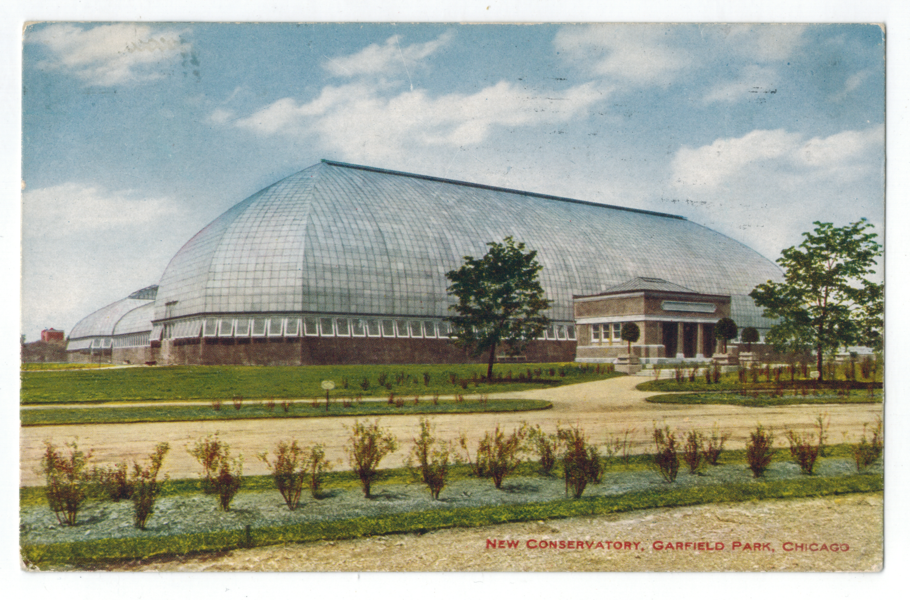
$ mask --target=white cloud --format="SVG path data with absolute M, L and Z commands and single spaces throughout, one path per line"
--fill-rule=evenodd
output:
M 751 65 L 743 69 L 738 79 L 718 84 L 709 90 L 704 99 L 705 103 L 725 102 L 732 103 L 748 98 L 763 101 L 770 94 L 776 93 L 775 81 L 776 77 L 776 71 L 770 68 Z
M 803 34 L 806 28 L 804 25 L 792 24 L 775 24 L 753 25 L 734 25 L 711 26 L 704 31 L 713 37 L 719 35 L 725 44 L 727 48 L 719 49 L 758 62 L 766 62 L 785 61 L 796 53 L 804 43 Z
M 668 40 L 666 26 L 625 24 L 621 25 L 596 25 L 588 27 L 567 27 L 559 30 L 554 39 L 555 48 L 570 59 L 586 62 L 593 73 L 637 84 L 655 84 L 666 85 L 691 65 L 691 58 L 687 50 L 674 46 Z
M 362 75 L 387 74 L 413 68 L 419 61 L 431 55 L 449 43 L 454 36 L 449 30 L 430 42 L 401 46 L 401 36 L 395 35 L 387 39 L 384 45 L 372 44 L 356 53 L 345 56 L 330 57 L 323 65 L 324 69 L 335 76 L 352 77 Z
M 140 24 L 124 24 L 102 25 L 86 29 L 75 25 L 61 24 L 48 26 L 27 37 L 27 42 L 43 44 L 54 56 L 41 64 L 46 68 L 67 71 L 91 85 L 107 86 L 158 79 L 163 76 L 159 68 L 174 63 L 191 52 L 192 45 L 182 38 L 188 31 L 169 28 L 162 29 Z
M 168 198 L 143 198 L 133 191 L 110 191 L 94 186 L 69 182 L 55 186 L 28 191 L 23 194 L 23 236 L 52 239 L 81 234 L 91 234 L 113 229 L 121 230 L 125 227 L 142 227 L 157 220 L 177 215 L 180 211 L 175 202 Z
M 208 116 L 208 120 L 213 123 L 218 124 L 223 124 L 227 122 L 233 118 L 235 113 L 229 109 L 215 108 Z
M 843 90 L 832 96 L 831 100 L 837 102 L 843 100 L 851 93 L 862 85 L 872 74 L 872 70 L 864 70 L 851 74 L 846 80 Z
M 299 103 L 291 98 L 281 99 L 245 118 L 235 121 L 235 126 L 266 136 L 279 135 L 302 136 L 317 135 L 325 146 L 336 150 L 349 160 L 386 159 L 392 156 L 412 154 L 421 147 L 456 147 L 484 142 L 493 126 L 530 126 L 542 124 L 565 123 L 582 114 L 593 104 L 603 99 L 608 92 L 588 83 L 559 92 L 551 91 L 533 94 L 504 81 L 471 94 L 451 94 L 434 97 L 422 89 L 387 97 L 377 88 L 360 83 L 326 88 L 311 102 Z

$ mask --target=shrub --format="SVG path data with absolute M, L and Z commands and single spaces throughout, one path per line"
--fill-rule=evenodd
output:
M 384 372 L 383 372 L 378 375 L 377 381 L 378 380 L 379 385 L 385 387 L 387 383 L 388 379 L 388 374 Z
M 299 505 L 299 501 L 303 486 L 307 477 L 305 466 L 304 450 L 300 448 L 296 440 L 292 440 L 290 444 L 284 441 L 278 441 L 274 451 L 275 457 L 274 461 L 270 461 L 266 452 L 261 453 L 258 457 L 270 467 L 272 477 L 279 492 L 290 510 L 295 510 Z
M 664 429 L 654 427 L 653 438 L 656 447 L 655 462 L 659 472 L 666 482 L 670 483 L 674 482 L 678 474 L 679 467 L 678 448 L 674 433 L 670 430 L 669 426 L 665 426 Z
M 361 389 L 365 391 L 369 389 L 370 385 L 370 380 L 366 377 L 364 377 L 360 383 L 359 386 L 360 384 Z
M 222 402 L 220 399 L 216 399 L 211 401 L 211 403 L 213 410 L 218 411 L 220 411 L 222 406 Z
M 727 353 L 727 345 L 728 341 L 737 337 L 738 333 L 738 329 L 736 323 L 730 317 L 723 317 L 715 324 L 715 337 L 722 342 L 723 348 L 723 353 Z
M 823 457 L 825 456 L 825 446 L 828 439 L 828 430 L 830 426 L 830 416 L 826 413 L 820 413 L 815 421 L 818 432 L 818 456 Z
M 78 512 L 86 498 L 90 481 L 89 475 L 85 471 L 88 460 L 92 453 L 86 454 L 79 450 L 75 441 L 66 445 L 69 449 L 68 457 L 64 455 L 64 451 L 57 448 L 49 441 L 45 441 L 45 450 L 41 463 L 41 470 L 46 479 L 46 494 L 50 507 L 61 525 L 72 526 L 76 525 Z
M 239 411 L 242 408 L 243 404 L 243 397 L 241 396 L 234 396 L 232 400 L 234 408 Z
M 453 454 L 451 444 L 438 441 L 434 435 L 434 428 L 426 418 L 421 418 L 420 423 L 420 435 L 413 440 L 414 444 L 408 459 L 408 465 L 429 489 L 433 499 L 438 500 L 441 491 L 445 486 L 449 468 Z
M 291 404 L 289 400 L 283 400 L 282 403 L 282 408 L 285 413 L 288 413 L 290 408 Z
M 331 462 L 325 459 L 325 449 L 323 445 L 317 443 L 305 449 L 305 463 L 304 467 L 308 473 L 310 490 L 313 498 L 317 499 L 321 496 L 322 482 L 325 474 L 331 467 Z
M 425 372 L 422 373 L 422 375 L 424 384 L 427 388 L 430 384 L 431 380 L 431 376 L 430 372 Z
M 275 408 L 276 404 L 274 398 L 269 398 L 269 399 L 265 404 L 266 407 L 269 412 L 273 412 Z
M 219 498 L 220 508 L 225 511 L 229 510 L 230 504 L 242 485 L 242 456 L 231 459 L 230 454 L 230 446 L 220 441 L 216 432 L 215 434 L 201 439 L 188 451 L 200 464 L 203 468 L 202 491 L 207 494 L 217 494 Z
M 523 441 L 526 436 L 524 427 L 513 431 L 510 435 L 507 436 L 497 423 L 493 432 L 487 432 L 477 445 L 476 463 L 471 463 L 472 469 L 477 476 L 484 477 L 492 477 L 496 489 L 501 489 L 502 483 L 505 477 L 513 472 L 520 464 L 523 447 Z M 467 445 L 463 435 L 460 441 L 463 448 L 467 451 Z M 467 458 L 470 464 L 470 453 Z
M 703 450 L 704 443 L 703 436 L 694 429 L 686 434 L 686 442 L 683 448 L 683 460 L 688 465 L 690 474 L 696 474 L 701 471 L 705 460 L 705 456 Z
M 705 438 L 705 448 L 703 453 L 706 461 L 713 466 L 717 466 L 725 443 L 729 439 L 730 433 L 721 433 L 716 424 L 713 429 L 710 437 Z
M 132 498 L 133 490 L 129 480 L 128 465 L 125 461 L 106 467 L 94 467 L 91 472 L 90 478 L 97 488 L 101 496 L 115 502 Z
M 351 468 L 360 480 L 365 497 L 369 498 L 371 487 L 378 474 L 377 467 L 383 458 L 398 448 L 398 444 L 394 435 L 379 427 L 378 421 L 371 424 L 361 423 L 355 420 L 346 448 Z
M 551 473 L 556 464 L 558 445 L 559 440 L 557 435 L 544 433 L 538 424 L 537 426 L 528 428 L 528 439 L 531 446 L 539 457 L 541 472 L 548 475 Z
M 628 428 L 623 431 L 622 436 L 615 436 L 608 441 L 606 446 L 607 454 L 611 457 L 618 456 L 624 464 L 629 465 L 631 447 L 630 436 L 637 430 L 634 428 Z
M 600 482 L 602 476 L 603 468 L 599 454 L 595 446 L 588 443 L 584 431 L 577 426 L 565 429 L 557 428 L 557 436 L 563 448 L 562 462 L 567 496 L 571 487 L 574 498 L 580 498 L 589 482 Z
M 883 450 L 883 436 L 882 438 L 883 425 L 880 417 L 871 431 L 872 436 L 871 440 L 867 440 L 866 433 L 866 424 L 864 424 L 864 430 L 860 442 L 853 446 L 853 451 L 857 470 L 861 472 L 865 470 L 879 459 Z
M 754 431 L 750 433 L 750 440 L 746 446 L 746 459 L 754 478 L 761 477 L 769 466 L 776 451 L 772 449 L 773 441 L 773 437 L 772 432 L 766 430 L 759 424 Z
M 812 475 L 815 463 L 819 453 L 819 446 L 813 446 L 810 440 L 791 430 L 788 430 L 787 435 L 790 453 L 800 467 L 802 473 L 808 475 Z
M 747 348 L 747 352 L 751 352 L 751 345 L 758 342 L 760 340 L 760 336 L 758 330 L 754 327 L 747 327 L 742 330 L 741 335 L 741 341 L 746 344 Z
M 134 508 L 134 527 L 145 530 L 148 520 L 154 511 L 154 506 L 163 484 L 157 481 L 157 477 L 169 448 L 169 443 L 160 443 L 149 457 L 149 465 L 144 467 L 137 462 L 133 462 L 133 471 L 130 478 L 130 483 L 133 489 L 132 500 Z

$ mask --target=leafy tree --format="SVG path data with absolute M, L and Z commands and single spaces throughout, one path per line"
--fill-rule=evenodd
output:
M 728 341 L 737 337 L 738 333 L 738 329 L 734 320 L 728 317 L 724 317 L 718 321 L 715 327 L 715 337 L 723 342 L 723 352 L 727 353 L 727 345 Z
M 623 340 L 628 342 L 628 352 L 631 356 L 631 343 L 638 341 L 640 334 L 640 330 L 637 324 L 629 322 L 622 325 L 620 338 Z
M 464 257 L 464 263 L 459 269 L 448 272 L 446 276 L 451 283 L 447 291 L 457 298 L 457 303 L 449 308 L 458 314 L 449 318 L 454 328 L 451 339 L 456 346 L 469 349 L 474 358 L 488 352 L 488 379 L 492 378 L 496 348 L 503 343 L 509 347 L 510 354 L 517 355 L 534 339 L 540 336 L 549 324 L 549 319 L 541 314 L 551 306 L 539 281 L 539 273 L 542 268 L 536 258 L 536 251 L 525 251 L 525 245 L 508 237 L 502 243 L 492 242 L 487 244 L 490 249 L 483 258 Z
M 751 345 L 758 342 L 760 340 L 760 336 L 758 330 L 754 327 L 747 327 L 742 330 L 742 342 L 747 345 L 747 351 L 751 353 Z
M 779 349 L 795 350 L 811 348 L 816 352 L 819 382 L 824 379 L 823 356 L 843 346 L 867 345 L 880 350 L 883 321 L 883 285 L 869 280 L 882 253 L 871 224 L 863 219 L 843 227 L 835 227 L 830 223 L 815 222 L 815 232 L 805 232 L 802 244 L 784 250 L 778 262 L 785 271 L 784 281 L 779 283 L 769 281 L 756 287 L 750 295 L 758 306 L 763 307 L 765 317 L 780 319 L 770 330 L 767 339 Z

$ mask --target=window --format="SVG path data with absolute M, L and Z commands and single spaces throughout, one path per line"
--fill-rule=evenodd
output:
M 452 325 L 447 321 L 445 321 L 441 323 L 440 322 L 438 332 L 438 337 L 442 338 L 446 338 L 450 337 L 452 330 Z
M 420 321 L 409 321 L 409 328 L 410 336 L 414 338 L 418 338 L 423 337 L 422 330 L 422 326 Z
M 304 317 L 303 319 L 304 331 L 305 336 L 318 336 L 318 320 L 313 317 Z
M 558 340 L 566 340 L 567 338 L 566 325 L 556 325 L 556 336 Z
M 591 341 L 595 343 L 600 343 L 602 338 L 601 339 L 601 334 L 602 326 L 599 324 L 592 324 L 591 327 Z
M 204 320 L 203 337 L 215 337 L 216 335 L 218 320 L 213 318 L 208 318 Z
M 556 338 L 554 329 L 554 325 L 550 324 L 547 328 L 545 333 L 546 337 L 546 339 L 551 340 L 555 340 Z
M 612 339 L 615 341 L 621 341 L 621 335 L 622 323 L 612 323 Z
M 267 320 L 263 318 L 254 318 L 252 324 L 252 337 L 264 337 L 266 333 Z
M 372 319 L 367 321 L 367 332 L 370 337 L 378 337 L 381 335 L 380 322 L 374 319 Z
M 300 327 L 300 320 L 297 318 L 288 318 L 287 321 L 285 335 L 287 337 L 297 337 L 301 334 L 299 333 Z
M 400 320 L 395 321 L 397 332 L 398 337 L 408 337 L 407 321 Z
M 382 335 L 385 337 L 395 337 L 395 329 L 394 322 L 390 320 L 384 320 L 380 323 L 382 323 Z
M 235 332 L 235 337 L 248 337 L 250 334 L 250 327 L 251 323 L 250 319 L 246 318 L 241 318 L 236 321 Z M 198 335 L 194 334 L 189 337 L 195 337 Z
M 436 338 L 436 327 L 434 321 L 424 321 L 423 323 L 424 329 L 424 333 L 425 337 L 430 338 Z
M 332 318 L 323 317 L 319 319 L 320 323 L 320 332 L 322 336 L 334 336 L 334 326 Z
M 283 332 L 282 331 L 283 319 L 277 318 L 270 318 L 268 321 L 268 337 L 281 337 Z
M 220 319 L 219 337 L 233 337 L 233 319 Z
M 366 333 L 365 321 L 361 319 L 353 319 L 351 323 L 351 334 L 356 337 L 364 337 Z
M 576 329 L 574 325 L 568 325 L 567 328 L 568 339 L 573 341 L 576 340 Z
M 346 318 L 336 318 L 336 336 L 350 336 L 349 325 L 349 320 Z

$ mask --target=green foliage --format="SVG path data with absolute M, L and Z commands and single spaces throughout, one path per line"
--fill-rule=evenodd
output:
M 551 474 L 556 463 L 559 439 L 557 434 L 547 434 L 538 425 L 526 427 L 529 444 L 539 457 L 540 470 L 543 474 L 547 475 Z
M 673 483 L 677 477 L 679 468 L 678 445 L 674 434 L 667 425 L 662 429 L 654 426 L 653 435 L 653 440 L 655 444 L 656 451 L 654 458 L 655 464 L 659 472 L 666 482 Z
M 728 393 L 714 393 L 662 394 L 646 398 L 646 402 L 662 404 L 717 405 L 730 405 L 754 407 L 779 406 L 810 404 L 876 404 L 882 402 L 882 395 L 878 391 L 874 396 L 870 396 L 868 391 L 860 390 L 851 390 L 848 395 L 838 395 L 837 390 L 824 390 L 805 395 L 797 393 L 780 396 L 770 390 L 766 390 L 744 395 L 738 392 Z
M 623 341 L 627 341 L 629 354 L 631 354 L 631 343 L 638 341 L 640 334 L 640 330 L 637 324 L 632 322 L 629 322 L 622 325 L 620 336 Z
M 754 477 L 758 478 L 762 476 L 769 466 L 776 451 L 772 449 L 773 443 L 773 436 L 771 432 L 758 425 L 754 431 L 750 432 L 750 440 L 746 446 L 746 459 Z
M 510 354 L 517 355 L 534 339 L 540 336 L 549 324 L 549 319 L 542 314 L 551 305 L 539 280 L 539 274 L 542 269 L 536 258 L 536 251 L 525 252 L 524 244 L 507 237 L 503 243 L 489 242 L 487 255 L 480 259 L 465 255 L 464 263 L 459 269 L 447 272 L 446 276 L 451 283 L 447 290 L 457 301 L 450 309 L 458 315 L 449 318 L 454 330 L 449 339 L 457 346 L 468 349 L 474 357 L 488 352 L 487 378 L 491 379 L 496 348 L 502 344 L 506 345 Z
M 813 445 L 810 439 L 792 430 L 787 431 L 786 436 L 789 444 L 789 448 L 791 456 L 800 467 L 802 473 L 809 475 L 813 475 L 814 466 L 819 455 L 820 445 Z
M 566 428 L 557 428 L 557 434 L 562 450 L 561 458 L 566 488 L 566 496 L 571 488 L 573 497 L 577 499 L 581 497 L 589 482 L 597 483 L 601 481 L 603 470 L 601 459 L 596 447 L 587 441 L 584 431 L 577 426 Z
M 857 470 L 861 472 L 867 469 L 872 465 L 880 458 L 883 451 L 883 424 L 880 417 L 871 431 L 871 439 L 867 441 L 866 432 L 866 424 L 860 441 L 853 448 L 853 452 Z
M 76 525 L 78 512 L 87 497 L 90 484 L 90 477 L 86 470 L 87 461 L 92 455 L 83 453 L 74 442 L 66 444 L 69 449 L 68 456 L 49 441 L 45 441 L 45 451 L 41 463 L 41 469 L 46 479 L 46 496 L 51 509 L 61 525 L 72 526 Z
M 743 329 L 741 333 L 741 341 L 747 345 L 747 351 L 751 353 L 751 344 L 756 343 L 760 341 L 760 336 L 758 330 L 754 327 L 749 326 Z
M 756 287 L 750 294 L 757 306 L 764 307 L 764 316 L 780 320 L 769 332 L 768 339 L 778 350 L 796 352 L 812 347 L 816 354 L 819 381 L 824 380 L 823 357 L 843 346 L 863 344 L 880 350 L 883 321 L 883 285 L 869 281 L 883 249 L 875 240 L 877 236 L 869 231 L 873 226 L 864 219 L 837 229 L 830 223 L 815 222 L 815 232 L 805 232 L 802 244 L 784 250 L 778 262 L 785 271 L 784 282 L 767 282 Z
M 738 333 L 738 329 L 734 320 L 728 317 L 719 319 L 715 326 L 715 337 L 723 342 L 723 352 L 727 353 L 727 345 L 728 341 L 737 337 Z
M 129 480 L 128 464 L 125 461 L 104 467 L 93 466 L 90 476 L 101 496 L 114 502 L 131 498 L 133 493 L 133 488 Z
M 307 474 L 305 466 L 305 451 L 298 444 L 296 440 L 289 442 L 279 441 L 274 449 L 275 459 L 269 460 L 267 451 L 259 454 L 260 460 L 266 463 L 270 469 L 272 477 L 279 492 L 290 510 L 294 510 L 298 507 L 303 487 L 307 479 Z
M 702 434 L 692 429 L 686 435 L 686 442 L 683 448 L 683 456 L 684 462 L 688 465 L 690 474 L 697 474 L 702 471 L 706 460 L 706 454 L 704 448 L 705 442 Z
M 521 456 L 524 450 L 523 443 L 527 435 L 525 427 L 517 429 L 507 436 L 497 423 L 493 432 L 486 432 L 483 438 L 479 441 L 476 456 L 476 462 L 472 463 L 467 445 L 466 439 L 463 435 L 458 442 L 467 454 L 467 459 L 477 477 L 489 477 L 493 479 L 494 485 L 497 489 L 501 489 L 504 478 L 515 471 L 521 463 Z
M 188 452 L 198 461 L 203 468 L 203 475 L 202 488 L 205 494 L 218 494 L 220 508 L 225 511 L 229 510 L 230 504 L 242 485 L 242 469 L 243 463 L 242 456 L 235 458 L 231 458 L 229 445 L 221 441 L 217 433 L 197 441 L 193 448 L 188 448 Z
M 366 424 L 356 421 L 350 429 L 350 436 L 346 449 L 351 468 L 360 480 L 365 497 L 369 498 L 372 484 L 378 475 L 378 466 L 383 458 L 398 448 L 397 439 L 390 432 L 379 427 L 378 421 L 371 424 Z
M 149 518 L 154 513 L 154 506 L 162 488 L 162 483 L 157 480 L 158 475 L 164 459 L 169 449 L 169 443 L 159 443 L 154 451 L 149 457 L 149 462 L 148 466 L 142 466 L 137 462 L 133 462 L 133 468 L 130 478 L 130 484 L 133 490 L 132 499 L 134 510 L 134 527 L 145 530 Z
M 415 471 L 421 481 L 427 485 L 434 500 L 438 500 L 439 496 L 447 481 L 450 465 L 453 461 L 454 451 L 450 443 L 437 440 L 434 434 L 434 430 L 428 419 L 422 418 L 420 422 L 420 434 L 413 440 L 413 444 L 408 461 L 408 466 Z
M 729 439 L 730 435 L 728 432 L 721 433 L 716 423 L 710 435 L 704 438 L 704 448 L 703 453 L 705 461 L 712 466 L 717 466 L 726 441 Z

